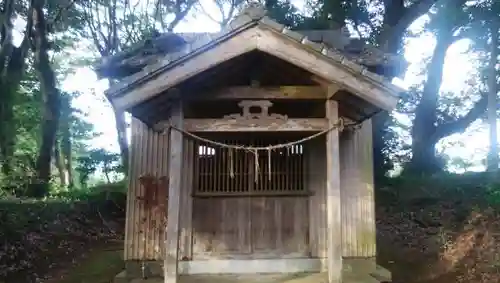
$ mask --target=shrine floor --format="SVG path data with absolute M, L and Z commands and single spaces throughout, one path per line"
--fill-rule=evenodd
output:
M 327 273 L 297 273 L 295 274 L 266 274 L 244 275 L 188 275 L 180 276 L 179 283 L 236 283 L 234 282 L 243 283 L 327 283 Z M 355 274 L 349 273 L 344 275 L 343 283 L 378 283 L 385 282 L 376 279 L 368 274 Z M 130 281 L 121 281 L 116 280 L 115 282 L 144 283 L 162 283 L 164 282 L 163 278 L 151 278 L 147 279 L 134 279 Z

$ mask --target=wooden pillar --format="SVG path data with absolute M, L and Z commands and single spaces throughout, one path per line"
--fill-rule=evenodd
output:
M 183 148 L 183 137 L 182 133 L 176 130 L 172 129 L 170 133 L 169 154 L 169 191 L 167 215 L 167 224 L 165 236 L 165 244 L 164 273 L 164 283 L 177 283 L 178 275 L 179 240 L 180 201 L 181 191 Z M 182 128 L 183 124 L 183 113 L 181 100 L 178 100 L 172 104 L 171 115 L 171 125 L 177 128 Z
M 341 212 L 340 180 L 339 135 L 339 131 L 335 129 L 326 134 L 326 140 L 327 175 L 327 257 L 328 279 L 328 283 L 342 283 L 342 267 Z M 330 128 L 338 121 L 338 102 L 331 100 L 326 100 L 326 115 L 328 119 Z
M 180 202 L 181 203 L 180 210 L 180 253 L 179 257 L 182 261 L 186 259 L 191 260 L 192 258 L 192 217 L 193 201 L 192 196 L 194 164 L 195 146 L 194 141 L 183 137 L 183 165 L 182 173 L 183 175 Z M 197 146 L 195 150 L 199 150 Z
M 376 240 L 375 217 L 374 194 L 373 171 L 372 127 L 371 120 L 367 120 L 362 123 L 361 128 L 350 131 L 345 131 L 340 138 L 340 158 L 341 172 L 342 228 L 343 256 L 349 258 L 357 257 L 368 258 L 374 258 L 376 255 Z

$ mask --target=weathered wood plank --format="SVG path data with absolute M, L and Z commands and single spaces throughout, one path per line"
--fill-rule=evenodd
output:
M 289 85 L 291 86 L 267 87 L 252 87 L 248 86 L 238 87 L 229 87 L 210 91 L 193 96 L 190 100 L 225 100 L 248 99 L 322 99 L 326 99 L 328 90 L 320 86 L 297 86 Z
M 339 156 L 339 131 L 333 130 L 326 134 L 327 179 L 327 245 L 328 253 L 327 257 L 328 275 L 328 283 L 342 283 L 342 262 L 341 219 L 340 171 Z M 331 127 L 338 119 L 338 102 L 329 99 L 326 103 L 326 113 Z
M 359 167 L 361 171 L 360 182 L 360 194 L 363 200 L 363 207 L 360 208 L 365 212 L 364 223 L 364 227 L 365 231 L 361 231 L 361 243 L 365 248 L 364 255 L 367 257 L 376 257 L 376 223 L 375 200 L 374 175 L 373 158 L 372 121 L 371 119 L 364 122 L 361 129 L 357 134 L 357 138 L 358 140 L 360 157 L 358 160 Z
M 310 219 L 310 229 L 309 233 L 311 254 L 312 257 L 326 258 L 327 256 L 326 237 L 327 227 L 326 192 L 326 172 L 325 140 L 323 136 L 310 141 L 307 145 L 307 157 L 308 161 L 307 165 L 308 175 L 308 188 L 313 194 L 309 199 Z
M 244 122 L 227 119 L 185 119 L 184 126 L 184 130 L 192 132 L 251 132 L 274 131 L 320 131 L 325 130 L 328 126 L 328 120 L 321 118 L 308 118 L 304 119 L 290 119 L 277 123 L 257 123 L 250 121 Z M 159 126 L 155 129 L 158 129 L 162 126 Z
M 308 240 L 307 232 L 309 228 L 308 197 L 265 197 L 250 198 L 243 197 L 233 198 L 195 198 L 193 210 L 194 243 L 193 260 L 232 258 L 236 259 L 265 258 L 306 258 L 308 254 L 307 248 Z
M 372 144 L 372 133 L 371 120 L 368 120 L 363 123 L 361 128 L 353 132 L 344 132 L 341 137 L 340 144 L 342 149 L 341 154 L 341 168 L 342 180 L 341 184 L 342 210 L 342 225 L 343 257 L 375 257 L 376 251 L 375 213 L 374 202 Z
M 166 212 L 163 208 L 166 207 L 166 192 L 157 187 L 157 191 L 147 190 L 139 180 L 141 176 L 150 176 L 158 180 L 168 175 L 168 136 L 156 133 L 136 118 L 132 117 L 132 140 L 130 149 L 131 153 L 130 164 L 128 200 L 125 249 L 124 260 L 158 260 L 162 259 L 165 251 L 164 246 L 164 236 L 165 228 L 163 223 Z M 152 205 L 145 205 L 145 199 L 156 194 L 158 202 Z M 164 190 L 169 189 L 165 187 Z
M 183 134 L 173 129 L 170 134 L 169 167 L 169 188 L 168 207 L 167 212 L 168 218 L 165 237 L 165 246 L 166 252 L 164 262 L 164 279 L 165 283 L 177 283 L 178 275 L 179 236 L 179 228 L 180 212 L 181 188 L 183 153 Z M 178 128 L 182 128 L 183 124 L 183 117 L 182 104 L 180 100 L 172 105 L 171 120 L 172 125 Z

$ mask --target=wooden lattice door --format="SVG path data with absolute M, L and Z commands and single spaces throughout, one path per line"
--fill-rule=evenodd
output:
M 308 230 L 308 192 L 306 186 L 306 176 L 305 147 L 300 144 L 278 150 L 256 152 L 241 150 L 235 150 L 198 143 L 198 149 L 194 162 L 193 211 L 194 235 L 194 257 L 272 257 L 295 256 L 302 257 L 307 254 Z M 271 137 L 251 138 L 253 139 L 218 140 L 223 143 L 230 144 L 261 146 L 286 142 L 282 139 Z
M 306 169 L 304 148 L 302 144 L 295 145 L 285 148 L 270 150 L 261 150 L 257 152 L 244 150 L 238 150 L 221 147 L 214 147 L 204 144 L 199 144 L 197 156 L 195 156 L 195 175 L 194 195 L 200 197 L 245 196 L 279 196 L 302 195 L 307 194 L 305 183 L 306 175 Z M 252 143 L 255 146 L 263 146 L 272 142 L 268 140 L 262 139 Z M 223 141 L 228 144 L 241 144 L 236 141 Z

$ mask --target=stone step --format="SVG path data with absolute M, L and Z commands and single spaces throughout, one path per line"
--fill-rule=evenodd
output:
M 374 277 L 368 274 L 354 274 L 350 273 L 350 274 L 344 276 L 342 281 L 344 282 L 342 283 L 382 283 Z
M 385 268 L 384 268 L 381 266 L 377 265 L 375 271 L 371 272 L 370 274 L 375 278 L 381 282 L 391 282 L 392 280 L 392 275 L 390 271 Z

